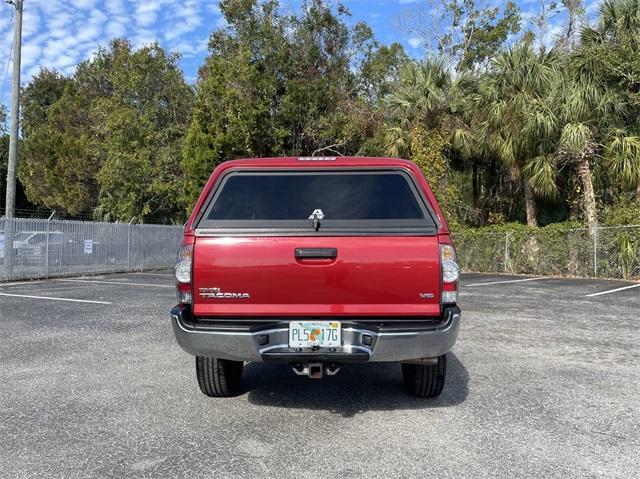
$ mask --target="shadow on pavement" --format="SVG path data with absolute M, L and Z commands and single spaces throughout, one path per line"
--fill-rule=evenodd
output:
M 329 376 L 320 380 L 297 376 L 287 364 L 251 363 L 245 366 L 243 385 L 248 394 L 248 399 L 252 404 L 277 407 L 307 409 L 324 409 L 348 418 L 367 411 L 430 408 L 454 406 L 463 402 L 467 398 L 469 377 L 467 369 L 452 352 L 447 357 L 447 381 L 440 397 L 433 399 L 421 399 L 410 396 L 404 391 L 400 365 L 396 363 L 372 363 L 343 365 L 337 376 Z

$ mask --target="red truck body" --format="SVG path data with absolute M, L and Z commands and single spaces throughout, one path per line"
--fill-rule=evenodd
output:
M 224 291 L 247 291 L 250 283 L 250 299 L 229 299 L 222 303 L 214 298 L 194 298 L 193 312 L 197 316 L 434 316 L 440 315 L 438 246 L 437 238 L 402 238 L 403 255 L 408 259 L 400 264 L 397 260 L 398 241 L 388 237 L 349 237 L 325 238 L 276 237 L 272 238 L 195 238 L 193 286 L 195 290 L 208 285 L 224 285 Z M 291 253 L 296 247 L 335 247 L 339 252 L 338 258 L 327 260 L 295 260 Z M 433 292 L 433 298 L 422 300 L 418 294 L 423 291 Z
M 205 375 L 207 360 L 222 364 L 251 360 L 278 360 L 291 363 L 310 376 L 330 372 L 327 365 L 350 361 L 418 361 L 403 365 L 403 371 L 419 368 L 443 368 L 444 354 L 455 342 L 460 314 L 454 300 L 443 300 L 445 292 L 457 293 L 457 279 L 443 281 L 443 246 L 450 256 L 448 265 L 456 261 L 448 226 L 432 191 L 420 170 L 414 163 L 402 159 L 357 157 L 323 158 L 287 157 L 227 161 L 217 167 L 206 184 L 185 227 L 184 240 L 178 264 L 187 280 L 179 279 L 177 287 L 181 304 L 172 313 L 177 339 L 184 349 L 200 358 L 198 377 L 202 392 L 215 396 L 203 385 L 221 378 Z M 343 171 L 356 175 L 360 172 L 402 174 L 433 228 L 425 234 L 407 229 L 384 228 L 361 231 L 349 228 L 349 221 L 335 222 L 343 226 L 332 229 L 315 228 L 287 230 L 280 228 L 246 230 L 241 228 L 218 229 L 204 226 L 221 193 L 233 175 L 287 174 L 316 175 L 333 174 L 344 175 Z M 288 339 L 289 321 L 300 320 L 322 320 L 341 330 L 340 348 L 294 348 Z M 270 200 L 278 202 L 278 191 L 272 191 Z M 244 202 L 242 196 L 226 209 Z M 304 197 L 312 195 L 306 182 Z M 314 251 L 324 252 L 318 258 Z M 357 180 L 351 187 L 357 189 Z

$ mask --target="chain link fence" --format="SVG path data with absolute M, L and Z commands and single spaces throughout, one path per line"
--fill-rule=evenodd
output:
M 535 274 L 540 275 L 632 279 L 640 279 L 640 224 L 631 226 L 597 227 L 592 233 L 586 228 L 571 229 L 563 231 L 545 229 L 514 231 L 502 233 L 471 231 L 452 235 L 460 257 L 461 267 L 465 271 Z
M 10 280 L 116 272 L 139 271 L 172 267 L 182 234 L 182 227 L 144 224 L 128 224 L 35 219 L 0 219 L 0 280 Z M 452 234 L 463 271 L 632 279 L 640 279 L 640 225 L 633 226 L 597 227 L 592 234 L 586 227 L 561 231 L 545 229 L 512 231 L 503 233 L 474 231 Z M 14 236 L 12 268 L 5 257 L 5 236 L 12 231 Z
M 33 219 L 0 219 L 0 280 L 11 280 L 115 272 L 139 271 L 172 267 L 174 263 L 177 249 L 182 236 L 182 228 L 177 226 L 111 223 Z M 12 251 L 5 248 L 6 237 L 13 232 L 13 258 L 5 258 Z

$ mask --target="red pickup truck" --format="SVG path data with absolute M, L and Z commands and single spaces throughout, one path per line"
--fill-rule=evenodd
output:
M 175 268 L 179 304 L 170 311 L 176 339 L 184 350 L 196 356 L 196 374 L 202 393 L 216 398 L 239 393 L 244 361 L 289 363 L 297 374 L 317 378 L 338 373 L 341 364 L 355 362 L 400 362 L 406 390 L 422 398 L 439 396 L 445 383 L 446 355 L 457 339 L 461 313 L 456 303 L 459 269 L 446 221 L 425 178 L 415 164 L 401 159 L 350 157 L 293 157 L 227 161 L 216 168 L 208 181 L 186 225 Z

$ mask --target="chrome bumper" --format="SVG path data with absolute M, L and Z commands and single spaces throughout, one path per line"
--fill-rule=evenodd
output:
M 343 318 L 342 347 L 329 350 L 300 350 L 288 347 L 289 330 L 287 321 L 274 319 L 273 324 L 266 325 L 248 321 L 240 323 L 226 322 L 220 323 L 192 321 L 189 307 L 177 306 L 171 310 L 171 319 L 177 342 L 187 352 L 193 355 L 245 361 L 273 361 L 288 362 L 311 361 L 334 362 L 388 362 L 437 357 L 451 350 L 457 338 L 461 316 L 459 307 L 447 307 L 440 321 L 405 321 L 401 323 L 389 322 L 383 324 L 353 321 Z

